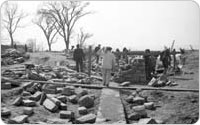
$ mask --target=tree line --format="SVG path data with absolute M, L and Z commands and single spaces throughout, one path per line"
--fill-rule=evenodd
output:
M 87 39 L 93 36 L 93 34 L 88 33 L 83 30 L 81 27 L 79 32 L 75 33 L 74 28 L 74 27 L 80 19 L 89 14 L 92 14 L 92 12 L 85 9 L 89 6 L 89 2 L 75 1 L 50 1 L 52 2 L 47 2 L 43 3 L 42 7 L 37 10 L 37 13 L 32 22 L 39 27 L 42 31 L 46 39 L 48 47 L 48 50 L 51 51 L 52 44 L 56 42 L 57 41 L 57 37 L 55 36 L 61 36 L 65 44 L 67 50 L 68 48 L 69 50 L 70 39 L 72 36 L 72 34 L 77 34 L 77 38 L 78 42 L 82 47 L 86 40 Z M 15 42 L 14 38 L 14 34 L 18 28 L 22 28 L 22 26 L 20 26 L 20 22 L 28 15 L 23 12 L 24 11 L 20 11 L 18 5 L 7 2 L 3 4 L 5 4 L 5 8 L 4 12 L 3 21 L 4 27 L 7 31 L 9 35 L 10 39 L 11 47 L 13 47 Z

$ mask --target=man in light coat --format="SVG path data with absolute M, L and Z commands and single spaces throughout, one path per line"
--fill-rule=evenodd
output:
M 115 65 L 115 57 L 113 53 L 111 52 L 112 48 L 111 47 L 107 47 L 105 51 L 102 55 L 103 59 L 102 68 L 103 81 L 103 85 L 109 86 L 109 84 L 111 76 L 111 72 L 114 71 Z

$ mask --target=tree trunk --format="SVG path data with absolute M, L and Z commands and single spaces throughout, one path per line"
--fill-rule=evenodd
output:
M 51 52 L 51 44 L 50 43 L 48 44 L 49 48 L 49 52 Z
M 11 32 L 10 35 L 11 45 L 12 49 L 14 46 L 14 42 L 13 37 Z

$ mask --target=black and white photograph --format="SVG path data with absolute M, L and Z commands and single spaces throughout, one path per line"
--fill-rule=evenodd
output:
M 199 117 L 199 54 L 200 32 L 200 11 L 199 4 L 193 0 L 175 1 L 99 1 L 69 0 L 55 1 L 51 0 L 43 1 L 31 1 L 9 0 L 1 2 L 0 27 L 1 55 L 1 120 L 2 124 L 197 124 Z

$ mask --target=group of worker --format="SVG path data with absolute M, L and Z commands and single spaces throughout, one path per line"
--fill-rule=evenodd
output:
M 111 73 L 115 71 L 116 67 L 115 67 L 116 65 L 114 64 L 118 64 L 119 67 L 119 60 L 122 59 L 127 63 L 128 63 L 128 52 L 129 52 L 125 47 L 121 53 L 119 49 L 118 50 L 117 48 L 115 52 L 113 52 L 111 47 L 103 47 L 102 49 L 100 44 L 94 49 L 94 53 L 96 60 L 96 64 L 99 64 L 101 59 L 102 59 L 102 69 L 103 85 L 108 86 L 111 77 Z M 155 73 L 155 64 L 156 66 L 155 58 L 151 53 L 149 49 L 146 49 L 145 52 L 144 56 L 145 64 L 146 75 L 146 79 L 149 80 L 152 78 L 152 73 Z M 76 64 L 76 68 L 77 72 L 83 72 L 83 62 L 85 59 L 85 54 L 82 48 L 78 44 L 75 49 L 73 53 L 73 59 L 75 60 Z M 160 53 L 160 61 L 162 61 L 164 69 L 164 73 L 166 73 L 168 68 L 170 65 L 171 59 L 170 54 L 170 50 L 166 48 L 165 50 Z

